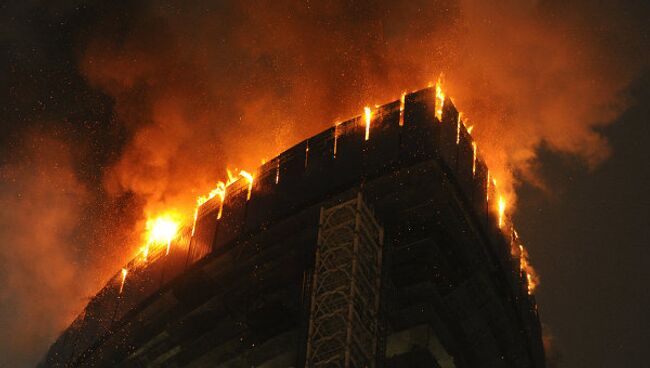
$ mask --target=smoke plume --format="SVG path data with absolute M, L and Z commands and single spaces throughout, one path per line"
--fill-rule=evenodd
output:
M 502 190 L 513 202 L 518 177 L 544 185 L 535 178 L 535 150 L 543 143 L 553 150 L 577 156 L 590 166 L 598 164 L 610 152 L 606 141 L 598 132 L 598 127 L 611 121 L 623 107 L 618 94 L 633 74 L 613 69 L 613 58 L 602 57 L 602 47 L 590 36 L 588 27 L 576 27 L 574 20 L 558 17 L 551 5 L 505 1 L 489 2 L 465 0 L 403 3 L 346 2 L 338 1 L 299 4 L 291 1 L 230 2 L 208 5 L 200 1 L 173 5 L 152 4 L 137 10 L 142 13 L 130 20 L 128 32 L 119 32 L 115 23 L 105 24 L 87 46 L 81 66 L 90 81 L 114 96 L 118 114 L 133 134 L 118 162 L 106 172 L 106 184 L 113 192 L 132 192 L 147 199 L 146 211 L 153 213 L 169 206 L 187 211 L 197 195 L 210 189 L 218 178 L 223 178 L 225 165 L 251 167 L 337 120 L 360 114 L 364 105 L 394 101 L 402 91 L 422 88 L 444 71 L 448 91 L 474 128 L 474 136 Z
M 66 325 L 70 323 L 87 302 L 80 295 L 89 295 L 96 283 L 91 270 L 81 271 L 78 254 L 79 248 L 74 235 L 81 211 L 87 199 L 86 190 L 76 177 L 72 167 L 69 147 L 50 133 L 34 131 L 27 134 L 7 162 L 0 166 L 0 236 L 2 242 L 0 249 L 0 312 L 0 366 L 22 367 L 33 364 Z
M 121 141 L 107 147 L 119 147 L 102 163 L 101 185 L 110 198 L 88 196 L 72 165 L 68 145 L 39 133 L 28 134 L 18 158 L 0 167 L 1 230 L 0 275 L 4 287 L 0 290 L 0 315 L 3 331 L 0 355 L 28 360 L 26 346 L 52 341 L 53 334 L 82 309 L 81 295 L 92 295 L 81 281 L 77 257 L 85 258 L 88 271 L 105 277 L 134 252 L 146 217 L 173 208 L 190 216 L 196 197 L 209 191 L 224 176 L 226 167 L 250 169 L 301 140 L 341 120 L 360 114 L 364 106 L 394 101 L 404 91 L 420 89 L 444 72 L 447 92 L 474 128 L 473 134 L 501 190 L 507 194 L 512 208 L 518 183 L 523 179 L 544 187 L 535 174 L 537 149 L 542 146 L 576 157 L 592 168 L 608 156 L 609 148 L 599 129 L 613 120 L 626 104 L 619 94 L 648 59 L 648 49 L 619 18 L 608 2 L 515 1 L 431 0 L 373 2 L 369 1 L 193 1 L 177 2 L 118 2 L 100 10 L 78 38 L 79 68 L 90 85 L 111 96 Z M 93 248 L 94 259 L 76 253 L 74 235 L 81 223 L 87 225 L 83 253 Z M 99 215 L 82 216 L 86 200 L 104 202 L 91 205 Z M 97 278 L 90 289 L 99 289 Z M 617 43 L 623 36 L 631 42 Z

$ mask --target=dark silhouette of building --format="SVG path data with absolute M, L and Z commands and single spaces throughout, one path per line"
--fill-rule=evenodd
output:
M 441 114 L 436 111 L 436 90 L 428 87 L 373 110 L 368 130 L 365 116 L 357 117 L 301 142 L 259 168 L 252 189 L 242 180 L 230 185 L 223 205 L 216 197 L 200 207 L 193 236 L 188 228 L 174 241 L 169 254 L 152 257 L 145 267 L 132 267 L 122 288 L 120 273 L 100 291 L 50 349 L 40 366 L 55 367 L 138 367 L 153 366 L 222 367 L 541 367 L 545 366 L 538 311 L 516 252 L 517 239 L 509 223 L 500 224 L 486 167 L 451 101 L 445 101 Z

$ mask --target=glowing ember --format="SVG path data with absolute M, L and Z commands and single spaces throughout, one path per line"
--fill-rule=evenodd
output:
M 442 118 L 443 108 L 445 100 L 445 95 L 443 91 L 442 90 L 442 77 L 443 76 L 439 77 L 435 87 L 436 89 L 435 113 L 435 115 L 439 122 L 442 122 Z
M 370 132 L 370 127 L 371 123 L 372 113 L 371 109 L 368 107 L 364 107 L 365 125 L 365 141 L 369 140 Z
M 472 125 L 466 128 L 466 129 L 469 135 L 470 134 L 471 134 L 473 130 L 474 126 Z
M 279 183 L 280 173 L 280 163 L 278 159 L 277 162 L 276 167 L 275 184 L 277 184 Z
M 499 228 L 502 228 L 504 221 L 504 216 L 506 205 L 505 199 L 501 196 L 499 196 L 498 203 L 498 224 Z
M 119 294 L 121 294 L 123 290 L 125 283 L 126 278 L 128 273 L 128 271 L 126 268 L 122 268 L 121 273 L 121 283 L 120 285 Z

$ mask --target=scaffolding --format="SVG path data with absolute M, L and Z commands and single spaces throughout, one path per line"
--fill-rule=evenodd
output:
M 372 212 L 368 209 L 359 193 L 355 199 L 326 209 L 321 207 L 315 266 L 311 299 L 311 305 L 306 358 L 306 366 L 311 368 L 328 367 L 376 367 L 377 344 L 383 235 L 383 230 L 375 220 Z

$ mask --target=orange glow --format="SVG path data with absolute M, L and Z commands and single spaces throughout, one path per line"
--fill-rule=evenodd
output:
M 149 218 L 146 222 L 146 231 L 143 235 L 144 241 L 136 260 L 141 256 L 145 263 L 161 255 L 164 245 L 166 250 L 164 254 L 169 254 L 172 242 L 177 237 L 183 217 L 178 213 L 171 210 L 155 217 Z M 247 186 L 247 201 L 251 199 L 253 185 L 255 176 L 246 170 L 227 169 L 227 180 L 218 182 L 208 194 L 197 197 L 193 215 L 191 234 L 194 237 L 201 206 L 216 197 L 220 198 L 220 205 L 217 218 L 222 219 L 224 202 L 229 186 L 239 180 L 246 180 Z M 487 179 L 486 186 L 486 199 L 491 217 L 495 208 L 490 201 L 490 190 L 493 189 L 492 202 L 496 202 L 496 208 L 498 216 L 498 227 L 503 230 L 506 223 L 506 213 L 507 201 L 512 208 L 516 203 L 515 198 L 510 196 L 507 185 L 504 191 L 496 188 L 497 182 L 492 173 L 485 167 Z M 435 116 L 441 123 L 444 104 L 448 96 L 442 91 L 442 75 L 435 84 Z M 522 257 L 522 271 L 526 272 L 529 293 L 532 293 L 538 283 L 537 276 L 529 263 L 526 255 Z M 365 140 L 369 141 L 371 125 L 375 108 L 365 106 L 363 116 L 365 127 Z M 468 134 L 472 133 L 474 126 L 466 127 L 467 119 L 463 119 L 463 114 L 458 112 L 456 131 L 456 144 L 460 143 L 461 127 L 465 127 Z M 338 127 L 340 123 L 336 123 L 334 131 L 333 154 L 337 158 L 337 144 L 340 133 L 351 134 L 347 128 L 342 130 Z M 406 91 L 399 98 L 399 126 L 405 125 L 404 116 Z M 475 177 L 479 158 L 478 154 L 477 143 L 471 140 L 473 158 L 472 163 L 472 172 Z M 280 160 L 277 156 L 275 170 L 275 183 L 278 184 L 280 179 Z M 310 146 L 308 141 L 305 149 L 304 166 L 308 167 Z M 128 270 L 124 267 L 121 276 L 120 294 L 123 289 Z M 360 134 L 358 123 L 361 117 L 357 116 L 354 121 L 354 134 Z M 498 177 L 507 184 L 509 179 L 508 175 Z M 513 256 L 515 256 L 517 242 L 513 241 Z M 521 254 L 527 254 L 522 246 Z M 395 106 L 396 101 L 394 99 L 390 106 Z M 262 159 L 262 165 L 267 163 L 266 159 Z M 502 174 L 496 169 L 497 176 Z M 429 108 L 433 102 L 428 101 Z M 486 160 L 486 155 L 481 157 Z M 432 93 L 432 89 L 427 92 Z
M 238 180 L 238 179 L 239 178 L 232 174 L 231 170 L 228 167 L 226 170 L 228 178 L 226 183 L 224 184 L 227 186 L 231 185 L 233 183 Z
M 472 172 L 474 176 L 476 172 L 477 148 L 477 146 L 476 142 L 472 142 L 473 157 L 472 166 Z
M 121 273 L 121 283 L 120 285 L 119 294 L 121 294 L 123 290 L 125 283 L 126 278 L 128 273 L 128 271 L 126 268 L 122 268 Z
M 487 173 L 487 178 L 486 183 L 487 181 L 486 188 L 486 202 L 489 202 L 489 198 L 490 180 L 490 172 L 488 168 Z
M 460 127 L 462 123 L 461 119 L 462 113 L 459 112 L 458 115 L 456 131 L 456 142 L 457 146 L 459 144 L 460 136 Z
M 196 223 L 198 218 L 198 212 L 199 206 L 195 207 L 193 218 L 193 223 L 192 227 L 191 236 L 194 236 L 196 227 Z
M 248 187 L 247 200 L 250 200 L 251 196 L 253 182 L 254 180 L 254 176 L 248 172 L 244 170 L 240 170 L 239 175 L 245 179 L 248 183 Z
M 208 194 L 208 195 L 203 196 L 199 196 L 197 199 L 197 207 L 199 207 L 216 196 L 220 198 L 223 203 L 224 198 L 225 200 L 226 185 L 223 181 L 219 181 L 214 189 L 211 190 Z
M 439 122 L 442 122 L 442 118 L 443 108 L 445 100 L 445 95 L 442 89 L 442 74 L 438 79 L 435 86 L 436 90 L 435 113 L 435 115 Z
M 539 277 L 534 269 L 530 263 L 529 256 L 527 250 L 520 243 L 519 247 L 520 251 L 520 271 L 525 273 L 526 275 L 527 291 L 529 295 L 533 294 L 536 288 L 539 284 Z
M 333 153 L 333 157 L 336 158 L 337 150 L 337 144 L 339 133 L 338 134 L 338 129 L 339 123 L 337 123 L 335 124 L 334 135 Z
M 504 223 L 504 216 L 506 207 L 506 203 L 504 198 L 502 197 L 504 196 L 499 196 L 498 203 L 498 225 L 501 229 Z
M 365 141 L 369 140 L 370 134 L 370 127 L 371 123 L 372 113 L 371 109 L 368 107 L 364 107 L 365 125 Z
M 143 247 L 142 246 L 141 250 L 143 258 L 143 262 L 145 263 L 148 261 L 149 249 L 150 244 L 148 243 Z
M 399 126 L 403 126 L 404 124 L 404 116 L 405 100 L 406 92 L 403 92 L 400 97 L 400 101 L 399 112 L 400 112 L 399 119 Z
M 169 253 L 171 242 L 176 235 L 178 231 L 180 223 L 178 219 L 178 215 L 170 212 L 162 215 L 154 219 L 147 220 L 146 226 L 148 238 L 147 246 L 145 248 L 145 262 L 149 251 L 149 246 L 152 245 L 166 244 L 166 254 Z

